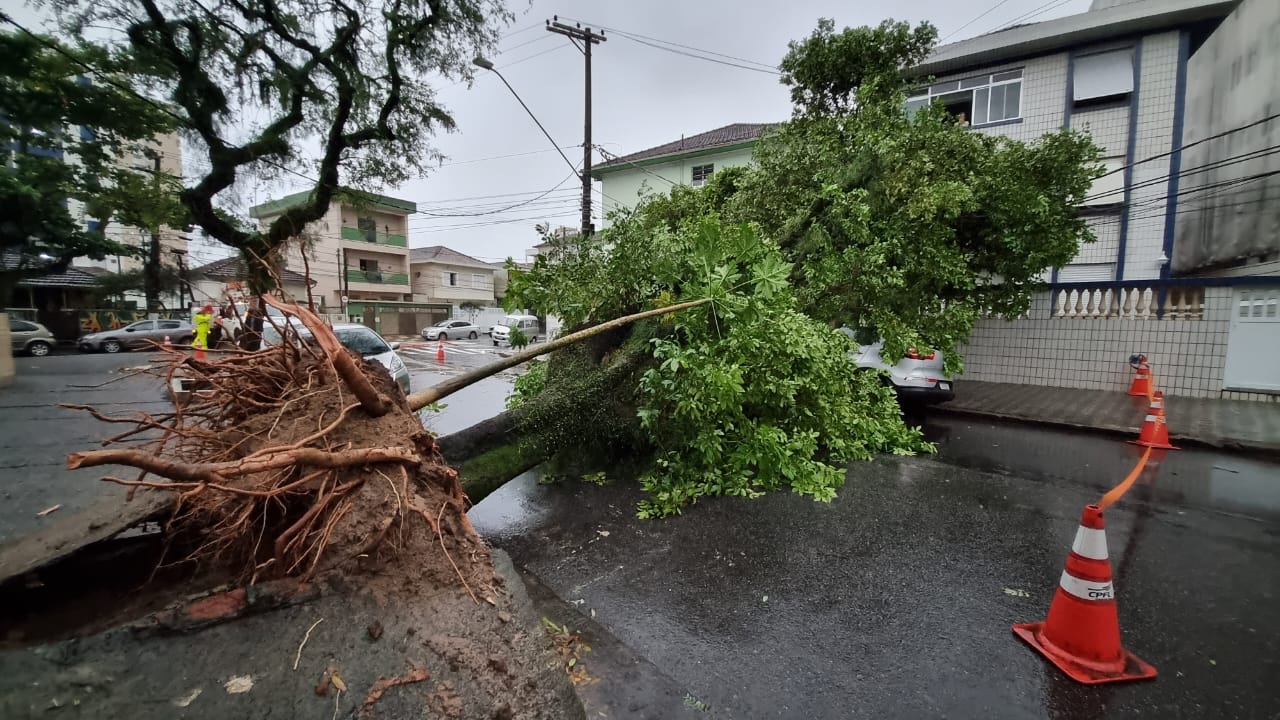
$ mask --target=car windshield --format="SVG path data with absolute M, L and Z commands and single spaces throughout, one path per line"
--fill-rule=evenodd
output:
M 511 328 L 517 327 L 521 321 L 521 318 L 517 317 L 509 316 L 504 318 L 501 324 Z
M 391 351 L 390 346 L 376 333 L 366 328 L 345 328 L 335 330 L 336 337 L 344 347 L 365 357 L 378 355 Z M 262 335 L 263 344 L 269 346 L 278 345 L 281 341 L 281 334 L 274 328 L 266 327 Z M 298 337 L 305 341 L 312 341 L 311 333 L 303 329 L 298 332 Z
M 383 339 L 372 331 L 366 328 L 349 328 L 334 331 L 338 340 L 345 347 L 365 357 L 383 354 L 392 350 Z
M 125 328 L 126 330 L 130 329 L 135 330 L 148 330 L 153 329 L 154 325 L 153 326 L 154 321 L 144 320 L 132 323 Z
M 435 327 L 447 327 L 451 324 L 452 320 L 444 320 L 435 324 Z

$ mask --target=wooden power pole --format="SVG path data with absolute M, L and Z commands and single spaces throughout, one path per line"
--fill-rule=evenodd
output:
M 581 233 L 584 238 L 592 234 L 594 230 L 591 211 L 592 169 L 592 83 L 591 68 L 592 46 L 607 40 L 603 33 L 594 33 L 590 27 L 584 28 L 579 24 L 571 27 L 558 21 L 558 16 L 553 16 L 553 20 L 547 21 L 546 29 L 551 32 L 563 35 L 571 39 L 583 54 L 585 62 L 585 96 L 583 159 L 583 166 L 581 171 L 582 187 Z

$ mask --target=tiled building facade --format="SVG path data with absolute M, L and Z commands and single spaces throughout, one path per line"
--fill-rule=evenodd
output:
M 1064 126 L 1088 132 L 1103 152 L 1106 175 L 1096 181 L 1082 209 L 1095 236 L 1069 265 L 1045 273 L 1050 290 L 1037 295 L 1027 316 L 1015 320 L 982 319 L 962 352 L 967 367 L 962 379 L 1097 389 L 1123 389 L 1133 376 L 1127 358 L 1140 352 L 1152 361 L 1161 390 L 1176 395 L 1275 401 L 1280 388 L 1277 371 L 1231 372 L 1229 356 L 1250 351 L 1240 339 L 1239 317 L 1268 312 L 1280 287 L 1280 277 L 1229 278 L 1175 277 L 1169 272 L 1179 214 L 1185 212 L 1183 178 L 1196 171 L 1183 165 L 1181 147 L 1200 138 L 1184 136 L 1189 58 L 1238 3 L 1207 0 L 1143 0 L 1109 7 L 1097 3 L 1091 12 L 1004 31 L 938 48 L 918 72 L 934 77 L 927 96 L 964 115 L 973 130 L 1028 142 Z M 1011 90 L 999 84 L 1017 85 L 1017 106 L 1010 108 Z

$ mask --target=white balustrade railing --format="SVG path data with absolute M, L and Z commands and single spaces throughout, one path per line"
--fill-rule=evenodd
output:
M 1158 286 L 1136 284 L 1132 286 L 1088 288 L 1054 288 L 1052 298 L 1051 317 L 1058 319 L 1120 319 L 1143 320 L 1171 319 L 1178 320 L 1201 320 L 1204 316 L 1204 287 L 1169 286 L 1165 288 L 1163 315 L 1160 311 L 1160 290 Z

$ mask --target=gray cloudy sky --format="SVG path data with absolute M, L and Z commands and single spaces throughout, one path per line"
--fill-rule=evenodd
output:
M 1086 11 L 1090 0 L 1006 0 L 980 20 L 960 29 L 1000 0 L 960 3 L 953 0 L 914 0 L 891 3 L 839 0 L 801 0 L 747 3 L 736 0 L 605 2 L 598 0 L 535 0 L 526 8 L 516 0 L 517 16 L 493 61 L 559 144 L 571 147 L 564 152 L 577 164 L 581 160 L 583 88 L 581 54 L 564 38 L 540 27 L 553 15 L 775 66 L 790 40 L 807 36 L 820 17 L 833 17 L 838 27 L 877 23 L 886 18 L 933 22 L 952 41 L 986 32 L 1033 11 L 1044 11 L 1028 22 Z M 492 262 L 511 255 L 519 259 L 538 240 L 533 227 L 539 220 L 576 227 L 579 223 L 580 184 L 499 79 L 486 73 L 470 88 L 462 85 L 442 90 L 442 98 L 458 120 L 459 132 L 437 139 L 449 160 L 428 177 L 405 184 L 395 194 L 415 201 L 428 213 L 492 212 L 566 182 L 544 200 L 510 211 L 477 217 L 411 217 L 410 244 L 416 246 L 441 244 Z M 731 67 L 660 50 L 608 32 L 611 38 L 593 50 L 594 142 L 609 152 L 623 155 L 734 122 L 765 122 L 785 119 L 791 110 L 788 95 L 775 74 Z

